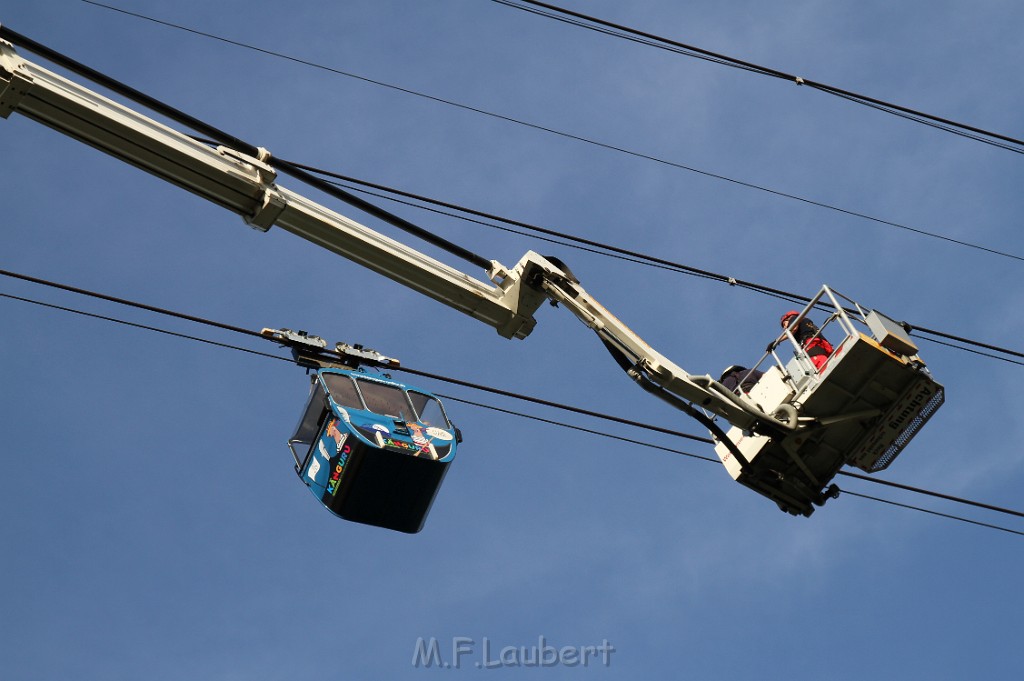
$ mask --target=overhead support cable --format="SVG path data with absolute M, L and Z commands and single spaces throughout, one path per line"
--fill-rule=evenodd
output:
M 638 259 L 657 265 L 695 275 L 758 290 L 785 298 L 794 302 L 807 302 L 811 299 L 807 297 L 797 297 L 786 292 L 693 267 L 650 255 L 600 242 L 583 237 L 500 216 L 457 204 L 416 194 L 384 185 L 289 161 L 294 165 L 310 172 L 355 184 L 376 189 L 424 203 L 445 208 L 466 214 L 515 226 L 537 233 L 596 248 L 611 253 Z
M 713 439 L 606 414 L 514 392 L 423 371 L 404 366 L 400 369 L 409 373 L 527 402 L 656 432 L 712 445 Z M 130 300 L 32 276 L 1 269 L 0 275 L 30 283 L 138 309 L 256 338 L 264 341 L 273 340 L 257 331 Z M 185 335 L 131 323 L 90 313 L 79 312 L 71 308 L 66 308 L 12 295 L 0 294 L 0 296 L 71 312 L 77 312 L 82 315 L 128 325 L 195 340 Z M 223 345 L 231 349 L 242 349 L 234 346 Z
M 578 414 L 610 421 L 668 435 L 684 438 L 708 444 L 715 444 L 713 439 L 658 426 L 568 405 L 478 384 L 415 369 L 403 365 L 400 370 L 422 377 L 472 388 L 493 394 L 567 411 Z
M 633 445 L 656 449 L 715 464 L 721 464 L 718 459 L 677 450 L 636 439 L 623 437 L 535 416 L 473 401 L 437 393 L 439 397 L 449 400 L 517 417 L 553 425 L 612 439 Z M 909 510 L 919 511 L 923 513 L 1017 535 L 1024 536 L 1024 532 L 1006 527 L 950 514 L 939 512 L 919 506 L 901 503 L 849 490 L 844 488 L 840 494 L 869 500 Z M 877 478 L 871 478 L 839 470 L 839 475 L 847 475 L 869 482 L 883 484 L 913 492 L 945 499 L 1019 517 L 1024 517 L 1024 513 L 930 491 L 899 484 Z
M 917 506 L 905 504 L 873 496 L 847 490 L 843 490 L 844 494 L 910 510 L 913 510 L 939 517 L 997 530 L 1016 535 L 1024 536 L 1024 532 L 988 523 L 978 521 L 950 514 L 943 513 Z
M 160 333 L 184 339 L 291 363 L 293 359 L 256 351 L 242 347 L 114 318 L 18 296 L 0 293 L 0 297 L 76 314 L 104 321 L 108 321 L 131 327 Z M 713 463 L 719 463 L 716 459 L 677 450 L 630 438 L 626 438 L 601 431 L 581 427 L 452 396 L 439 394 L 443 398 L 515 416 L 642 446 L 653 448 Z M 1024 535 L 1024 532 L 993 524 L 935 511 L 918 506 L 900 503 L 843 489 L 844 494 L 876 501 L 894 506 L 1018 535 Z M 1010 515 L 1024 516 L 1024 513 L 900 484 L 840 471 L 840 474 L 850 475 L 868 482 L 883 484 L 909 491 L 929 495 Z M 486 387 L 437 375 L 425 374 L 442 381 L 454 382 L 476 389 L 491 390 Z M 673 434 L 673 431 L 639 423 L 630 423 L 637 427 Z M 506 395 L 521 398 L 525 397 L 500 390 Z M 142 309 L 154 311 L 160 309 L 142 305 Z M 181 318 L 201 319 L 186 315 L 174 314 Z M 606 416 L 595 412 L 588 412 L 593 416 L 601 418 Z M 547 403 L 551 407 L 564 408 L 556 403 Z M 215 323 L 220 328 L 229 328 L 229 326 Z M 408 371 L 407 367 L 398 369 Z M 527 401 L 536 401 L 527 397 Z M 588 413 L 584 410 L 576 413 Z
M 540 417 L 475 401 L 435 392 L 436 395 L 448 401 L 452 401 L 512 416 L 550 425 L 569 429 L 623 442 L 628 444 L 655 449 L 699 460 L 719 464 L 718 460 L 711 457 L 695 454 L 655 444 L 647 441 L 615 435 L 607 432 L 570 424 Z
M 0 293 L 0 298 L 18 301 L 90 318 L 148 331 L 223 348 L 247 353 L 268 358 L 294 362 L 291 358 L 266 353 L 239 346 L 206 339 L 201 337 L 182 333 L 99 314 L 6 293 Z M 177 317 L 195 322 L 230 330 L 235 330 L 235 328 L 208 320 L 163 310 L 150 306 L 125 302 L 134 307 Z M 117 302 L 122 302 L 117 299 L 96 293 L 96 297 Z M 65 290 L 76 292 L 85 292 L 68 286 Z M 240 332 L 253 335 L 249 330 L 239 329 Z
M 396 369 L 423 377 L 548 407 L 677 437 L 681 437 L 713 445 L 712 439 L 555 402 L 403 366 Z M 216 328 L 273 341 L 261 333 L 240 327 L 92 291 L 21 274 L 0 270 L 0 274 L 32 283 L 103 300 Z M 292 359 L 181 333 L 18 296 L 0 293 L 0 297 L 38 305 L 48 308 L 150 331 L 291 363 Z M 1024 518 L 1024 512 L 975 501 L 921 488 L 840 470 L 839 474 L 870 483 L 879 484 L 909 492 L 925 495 L 990 511 Z M 631 440 L 605 433 L 461 399 L 455 398 L 459 401 L 494 410 L 621 440 Z M 846 493 L 936 515 L 1018 534 L 1024 533 L 998 526 L 936 512 L 918 507 L 886 501 L 844 490 Z M 666 448 L 655 445 L 650 446 L 693 458 L 718 463 L 717 459 Z M 640 440 L 634 443 L 648 445 Z
M 839 471 L 840 475 L 864 481 L 868 481 L 890 487 L 927 495 L 961 504 L 965 504 L 992 511 L 1024 518 L 1024 512 L 995 506 L 958 497 L 898 483 L 878 478 L 871 478 L 864 475 L 847 471 Z
M 890 220 L 739 179 L 590 138 L 512 117 L 356 74 L 282 53 L 126 10 L 91 0 L 80 0 L 88 4 L 167 27 L 296 63 L 431 101 L 481 115 L 637 158 L 735 185 L 833 212 L 961 246 L 1024 262 L 1024 256 L 958 239 Z
M 807 304 L 811 297 L 695 267 L 663 258 L 593 240 L 566 232 L 551 229 L 481 211 L 471 208 L 325 170 L 289 162 L 310 172 L 375 189 L 423 203 L 514 226 L 541 234 L 588 246 L 586 250 L 602 255 L 618 257 L 640 264 L 649 265 L 719 282 L 749 290 L 797 304 Z M 905 321 L 911 328 L 911 336 L 993 359 L 1024 366 L 1024 352 L 920 326 Z M 972 346 L 991 352 L 984 352 L 963 346 Z M 478 224 L 494 227 L 490 224 L 473 220 Z M 462 216 L 447 213 L 453 218 Z M 945 342 L 939 338 L 961 344 Z M 415 204 L 405 204 L 421 208 Z
M 606 34 L 693 57 L 767 76 L 804 86 L 888 113 L 977 141 L 1017 153 L 1024 153 L 1024 140 L 983 129 L 840 88 L 793 74 L 718 53 L 551 4 L 534 0 L 491 0 L 496 3 Z
M 0 25 L 0 39 L 6 40 L 96 84 L 221 144 L 253 157 L 261 157 L 261 149 L 175 108 L 136 89 L 97 71 L 61 53 L 16 32 L 5 26 Z M 491 261 L 420 227 L 371 203 L 286 162 L 275 161 L 272 157 L 267 160 L 277 169 L 358 209 L 477 266 L 486 271 L 491 267 Z
M 163 315 L 168 316 L 241 334 L 262 338 L 261 334 L 245 328 L 227 324 L 150 305 L 61 283 L 3 269 L 0 269 L 0 275 L 7 277 L 80 295 L 94 298 Z

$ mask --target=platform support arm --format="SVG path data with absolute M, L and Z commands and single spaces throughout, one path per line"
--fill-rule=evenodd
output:
M 656 386 L 667 394 L 712 413 L 741 428 L 757 430 L 761 432 L 779 432 L 792 431 L 796 426 L 778 420 L 760 410 L 756 405 L 735 394 L 707 375 L 692 375 L 653 348 L 585 291 L 576 278 L 560 263 L 530 251 L 515 268 L 523 280 L 542 290 L 549 299 L 567 309 L 598 335 L 627 372 L 636 372 L 633 378 L 651 393 L 650 385 Z M 678 408 L 679 404 L 672 400 L 666 400 Z

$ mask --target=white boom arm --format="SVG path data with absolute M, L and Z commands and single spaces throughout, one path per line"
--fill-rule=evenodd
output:
M 0 118 L 17 112 L 181 187 L 242 216 L 250 226 L 266 232 L 273 224 L 341 255 L 495 327 L 505 337 L 525 337 L 534 325 L 532 314 L 542 300 L 538 297 L 533 308 L 519 309 L 520 300 L 512 286 L 496 288 L 467 275 L 276 184 L 276 171 L 267 163 L 268 153 L 259 159 L 224 147 L 213 148 L 20 57 L 10 44 L 0 40 Z M 491 272 L 496 278 L 505 273 L 504 267 L 494 261 Z
M 721 416 L 742 429 L 765 423 L 779 429 L 791 428 L 759 410 L 751 401 L 735 396 L 708 376 L 692 376 L 657 352 L 590 297 L 563 265 L 529 251 L 511 271 L 493 260 L 487 274 L 495 285 L 482 282 L 277 184 L 269 153 L 261 149 L 257 158 L 229 148 L 209 146 L 18 56 L 11 44 L 0 40 L 0 118 L 17 112 L 183 188 L 242 216 L 249 225 L 263 232 L 276 225 L 494 327 L 505 338 L 525 338 L 535 326 L 534 312 L 545 299 L 561 303 L 598 334 L 630 375 L 649 390 L 678 405 L 680 398 Z

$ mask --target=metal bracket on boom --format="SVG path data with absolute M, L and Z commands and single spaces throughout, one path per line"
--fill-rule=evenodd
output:
M 0 118 L 8 118 L 11 113 L 16 111 L 20 102 L 33 86 L 33 79 L 20 68 L 20 59 L 12 51 L 0 50 L 0 103 Z M 10 43 L 0 40 L 2 46 L 11 47 Z
M 260 186 L 262 190 L 262 195 L 259 201 L 255 204 L 253 213 L 248 215 L 243 214 L 243 219 L 249 226 L 258 231 L 265 232 L 279 219 L 287 205 L 286 200 L 276 188 L 275 184 L 278 172 L 269 163 L 272 156 L 268 150 L 262 147 L 258 147 L 258 155 L 254 157 L 225 146 L 218 146 L 217 151 L 227 157 L 252 168 L 255 174 L 255 180 Z

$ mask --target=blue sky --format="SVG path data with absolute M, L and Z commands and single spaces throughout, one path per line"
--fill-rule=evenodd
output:
M 750 679 L 823 674 L 831 679 L 1015 678 L 1020 668 L 1022 537 L 845 495 L 808 519 L 787 517 L 711 463 L 452 402 L 447 409 L 466 437 L 423 532 L 412 536 L 342 522 L 321 508 L 294 476 L 286 443 L 306 397 L 306 377 L 290 364 L 0 298 L 2 406 L 0 667 L 9 679 L 205 679 L 505 677 Z M 899 320 L 1021 351 L 1021 262 L 525 127 L 69 0 L 5 3 L 0 23 L 288 159 L 810 296 L 824 283 Z M 311 2 L 121 0 L 116 6 L 375 80 L 1023 257 L 1019 155 L 931 129 L 810 90 L 597 34 L 481 0 Z M 0 233 L 0 267 L 241 326 L 303 328 L 335 341 L 365 344 L 420 369 L 698 434 L 700 426 L 639 391 L 614 365 L 596 338 L 566 312 L 544 307 L 533 336 L 518 342 L 277 229 L 260 235 L 234 216 L 17 115 L 0 122 L 4 196 Z M 562 6 L 1019 138 L 1024 8 L 1014 2 L 566 2 Z M 476 252 L 511 266 L 530 248 L 562 258 L 596 298 L 677 364 L 699 375 L 759 358 L 787 304 L 755 293 L 382 202 L 384 206 Z M 1018 403 L 1022 367 L 923 342 L 922 355 L 947 390 L 947 403 L 883 477 L 1018 510 L 1024 475 Z M 481 647 L 533 646 L 541 637 L 555 647 L 614 645 L 610 666 L 476 669 Z M 273 352 L 273 346 L 5 279 L 0 291 Z M 708 457 L 709 446 L 404 377 L 428 389 Z M 840 478 L 850 490 L 1023 530 L 1013 519 Z M 435 637 L 447 657 L 457 636 L 477 645 L 458 671 L 412 666 L 416 640 Z M 341 208 L 393 237 L 395 230 Z

